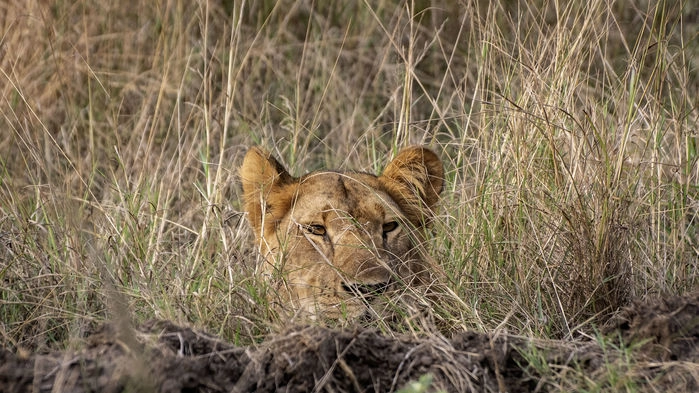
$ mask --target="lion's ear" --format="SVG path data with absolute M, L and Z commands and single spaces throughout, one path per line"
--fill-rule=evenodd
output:
M 243 188 L 244 207 L 248 215 L 248 219 L 255 231 L 256 236 L 261 236 L 262 225 L 264 224 L 265 213 L 273 213 L 266 211 L 271 205 L 279 210 L 283 210 L 283 205 L 287 205 L 290 201 L 274 199 L 288 199 L 279 197 L 280 191 L 286 185 L 293 183 L 294 179 L 272 155 L 257 147 L 252 147 L 247 152 L 239 171 Z
M 433 214 L 433 210 L 438 200 L 444 185 L 444 172 L 442 162 L 436 154 L 428 149 L 422 147 L 414 146 L 402 150 L 388 165 L 379 179 L 393 199 L 398 203 L 413 224 L 419 226 L 429 221 Z

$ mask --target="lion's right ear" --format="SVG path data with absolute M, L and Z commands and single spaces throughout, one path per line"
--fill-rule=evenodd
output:
M 392 197 L 401 207 L 407 218 L 415 225 L 419 227 L 424 223 L 428 223 L 433 216 L 435 207 L 444 186 L 444 171 L 442 162 L 435 153 L 426 148 L 418 146 L 404 148 L 388 165 L 379 179 Z
M 265 216 L 271 214 L 271 221 L 280 220 L 280 213 L 286 211 L 291 202 L 289 198 L 284 198 L 285 193 L 281 192 L 284 186 L 291 184 L 295 180 L 271 154 L 257 147 L 252 147 L 247 152 L 239 171 L 243 188 L 244 208 L 248 214 L 248 218 L 259 240 L 262 235 L 262 225 L 268 228 L 276 222 L 266 222 Z

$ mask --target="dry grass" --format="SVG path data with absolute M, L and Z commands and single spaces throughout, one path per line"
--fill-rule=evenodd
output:
M 236 169 L 246 148 L 257 143 L 274 151 L 296 174 L 325 166 L 379 171 L 398 147 L 414 143 L 426 143 L 445 159 L 448 180 L 441 215 L 428 248 L 443 263 L 462 302 L 437 312 L 455 326 L 484 330 L 502 329 L 538 337 L 573 337 L 587 333 L 630 299 L 682 293 L 699 287 L 699 166 L 698 161 L 699 19 L 690 1 L 645 2 L 597 0 L 564 3 L 548 1 L 378 2 L 241 1 L 193 2 L 174 0 L 126 5 L 101 2 L 0 2 L 0 287 L 0 340 L 5 346 L 37 348 L 64 346 L 96 322 L 129 314 L 134 319 L 164 318 L 204 327 L 237 342 L 247 343 L 270 330 L 273 317 L 263 299 L 264 287 L 252 275 L 256 259 L 240 209 Z

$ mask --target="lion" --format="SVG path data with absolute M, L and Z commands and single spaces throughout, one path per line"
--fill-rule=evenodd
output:
M 426 256 L 421 247 L 425 230 L 434 218 L 435 208 L 444 184 L 443 164 L 435 153 L 424 147 L 414 146 L 403 149 L 386 167 L 380 176 L 356 171 L 320 170 L 295 178 L 269 153 L 257 147 L 250 147 L 239 170 L 242 182 L 244 209 L 263 260 L 261 271 L 266 277 L 281 277 L 282 284 L 274 288 L 283 309 L 315 319 L 352 321 L 369 315 L 372 301 L 399 283 L 411 287 L 429 286 L 437 280 L 441 269 Z

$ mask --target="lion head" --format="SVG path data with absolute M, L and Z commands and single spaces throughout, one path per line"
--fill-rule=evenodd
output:
M 410 147 L 403 150 L 390 162 L 380 176 L 360 172 L 325 170 L 313 172 L 300 177 L 293 177 L 268 153 L 254 146 L 246 154 L 240 170 L 244 194 L 244 205 L 260 251 L 265 261 L 262 272 L 268 275 L 283 278 L 276 291 L 285 309 L 306 314 L 314 318 L 351 320 L 366 314 L 373 299 L 399 282 L 413 287 L 433 282 L 437 267 L 427 261 L 420 249 L 423 229 L 430 223 L 443 186 L 443 166 L 436 154 L 424 147 Z

